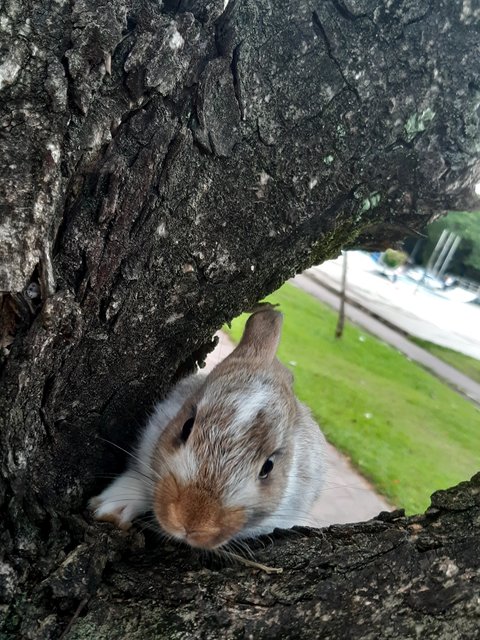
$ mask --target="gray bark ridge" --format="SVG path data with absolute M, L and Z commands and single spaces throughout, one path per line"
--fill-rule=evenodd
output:
M 90 544 L 82 543 L 58 561 L 58 568 L 25 600 L 19 598 L 7 613 L 6 629 L 19 634 L 1 636 L 40 640 L 57 637 L 63 631 L 67 640 L 130 640 L 246 638 L 365 639 L 410 639 L 419 637 L 433 640 L 472 639 L 478 636 L 480 573 L 478 538 L 480 534 L 480 473 L 470 480 L 446 491 L 436 491 L 425 515 L 407 518 L 400 512 L 384 513 L 369 522 L 331 527 L 323 530 L 297 529 L 276 533 L 254 548 L 255 559 L 271 567 L 282 568 L 284 573 L 270 574 L 255 569 L 209 561 L 188 549 L 168 543 L 144 546 L 143 534 L 135 531 L 123 537 L 106 525 L 94 531 Z
M 78 509 L 106 450 L 94 437 L 100 430 L 107 439 L 118 433 L 124 443 L 133 435 L 133 425 L 181 372 L 191 368 L 215 329 L 272 290 L 299 269 L 333 255 L 343 244 L 395 239 L 444 208 L 469 208 L 475 204 L 473 186 L 479 178 L 476 108 L 480 53 L 477 23 L 461 2 L 420 3 L 386 11 L 374 3 L 231 1 L 223 11 L 223 3 L 159 3 L 81 0 L 70 6 L 45 3 L 4 8 L 5 37 L 13 57 L 27 41 L 30 52 L 20 66 L 9 62 L 3 92 L 5 154 L 13 161 L 4 181 L 4 257 L 10 296 L 1 328 L 5 335 L 2 426 L 3 474 L 30 503 L 38 495 L 47 509 Z M 38 283 L 40 295 L 32 306 L 25 301 L 25 286 Z M 79 460 L 76 451 L 89 442 L 89 460 Z

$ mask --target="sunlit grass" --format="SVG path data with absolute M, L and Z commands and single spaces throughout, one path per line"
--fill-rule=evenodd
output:
M 335 340 L 336 313 L 307 294 L 288 284 L 267 299 L 273 303 L 279 303 L 285 317 L 279 357 L 294 373 L 296 393 L 311 409 L 328 439 L 351 457 L 352 461 L 394 505 L 405 508 L 408 513 L 423 511 L 429 505 L 429 497 L 434 490 L 451 486 L 470 477 L 480 469 L 480 411 L 444 384 L 391 347 L 347 323 L 342 340 Z M 234 340 L 239 340 L 247 315 L 233 321 L 230 334 Z

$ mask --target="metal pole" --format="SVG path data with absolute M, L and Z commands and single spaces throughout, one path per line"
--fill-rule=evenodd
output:
M 439 269 L 445 257 L 453 243 L 456 237 L 454 233 L 449 233 L 447 238 L 439 255 L 432 269 L 432 274 L 437 275 Z
M 414 296 L 417 292 L 419 287 L 423 285 L 426 279 L 427 275 L 430 271 L 433 263 L 436 259 L 444 244 L 447 239 L 448 235 L 448 230 L 444 229 L 441 234 L 436 244 L 424 269 L 422 277 L 418 282 L 413 292 Z
M 438 273 L 438 277 L 441 278 L 445 272 L 454 255 L 461 240 L 461 236 L 456 236 L 454 241 L 447 255 L 443 264 Z
M 341 338 L 343 334 L 345 317 L 345 306 L 346 288 L 347 266 L 347 251 L 342 251 L 343 256 L 342 275 L 339 312 L 335 335 L 336 338 Z
M 436 244 L 428 261 L 426 266 L 425 271 L 429 271 L 434 261 L 437 257 L 446 239 L 448 233 L 446 229 L 444 229 L 441 234 Z

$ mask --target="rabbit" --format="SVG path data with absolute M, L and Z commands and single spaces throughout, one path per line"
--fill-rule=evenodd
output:
M 307 408 L 298 401 L 293 392 L 293 375 L 276 357 L 283 319 L 282 314 L 271 307 L 263 308 L 249 316 L 240 344 L 208 376 L 198 373 L 181 380 L 164 400 L 157 404 L 147 424 L 127 470 L 89 504 L 97 520 L 109 521 L 124 529 L 129 529 L 134 518 L 152 510 L 162 532 L 193 547 L 215 549 L 235 540 L 255 537 L 271 532 L 276 528 L 289 528 L 295 525 L 308 525 L 311 507 L 321 491 L 324 475 L 325 439 Z

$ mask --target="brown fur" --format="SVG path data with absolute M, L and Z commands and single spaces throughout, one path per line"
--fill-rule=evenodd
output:
M 157 484 L 154 497 L 154 511 L 163 529 L 172 535 L 184 537 L 191 546 L 212 549 L 221 545 L 241 530 L 246 518 L 245 510 L 241 508 L 224 508 L 218 498 L 211 493 L 210 489 L 193 484 L 183 487 L 178 485 L 172 476 L 168 476 Z
M 259 482 L 259 499 L 273 508 L 280 503 L 286 485 L 291 461 L 289 452 L 292 433 L 282 434 L 272 423 L 287 418 L 290 423 L 295 421 L 297 405 L 292 389 L 293 375 L 274 357 L 281 331 L 282 315 L 268 308 L 249 318 L 241 343 L 210 375 L 205 385 L 206 391 L 212 383 L 241 396 L 249 381 L 260 378 L 269 387 L 274 386 L 281 401 L 267 410 L 261 409 L 242 435 L 236 433 L 235 444 L 232 450 L 232 435 L 228 428 L 235 415 L 235 409 L 221 395 L 214 405 L 202 407 L 196 412 L 194 425 L 187 445 L 192 447 L 200 461 L 194 484 L 180 486 L 171 473 L 158 482 L 155 492 L 155 512 L 162 527 L 171 534 L 186 538 L 191 545 L 212 548 L 231 538 L 252 515 L 242 508 L 228 508 L 221 504 L 225 481 L 234 474 L 236 464 L 244 464 L 240 459 L 248 451 L 252 460 L 252 478 L 259 473 L 263 464 L 272 454 L 276 454 L 274 469 L 269 477 Z M 154 468 L 161 470 L 169 458 L 184 444 L 179 437 L 184 423 L 195 413 L 195 408 L 202 396 L 203 388 L 196 396 L 188 399 L 176 417 L 163 433 L 157 445 Z M 212 460 L 221 461 L 221 469 L 212 469 Z M 212 438 L 210 432 L 213 426 L 216 430 L 216 437 Z
M 254 536 L 271 531 L 276 526 L 291 526 L 305 519 L 321 484 L 322 435 L 306 410 L 294 397 L 292 375 L 275 357 L 282 324 L 282 315 L 270 308 L 262 308 L 249 318 L 240 345 L 207 377 L 193 376 L 180 382 L 168 398 L 155 409 L 139 449 L 140 463 L 134 464 L 132 477 L 127 472 L 102 494 L 103 503 L 94 506 L 98 517 L 122 523 L 152 503 L 157 520 L 165 532 L 196 547 L 214 549 L 233 539 Z M 129 500 L 119 511 L 117 494 L 126 490 L 138 492 L 137 512 Z M 274 465 L 267 478 L 260 477 L 262 466 L 273 455 Z M 142 490 L 141 479 L 145 474 L 145 466 L 150 467 L 152 481 Z M 193 426 L 187 437 L 182 437 L 183 426 L 194 417 Z
M 272 362 L 275 356 L 280 339 L 283 317 L 281 313 L 273 310 L 272 308 L 266 308 L 259 311 L 251 315 L 247 321 L 241 341 L 236 350 L 238 356 L 243 352 L 248 352 L 247 356 L 249 360 L 259 358 L 265 363 Z

